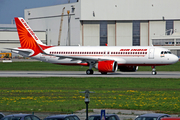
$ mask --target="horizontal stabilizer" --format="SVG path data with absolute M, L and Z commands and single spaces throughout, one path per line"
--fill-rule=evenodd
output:
M 34 55 L 34 51 L 30 49 L 26 49 L 12 48 L 4 48 L 9 50 L 13 51 L 12 52 L 20 54 L 24 56 L 24 55 L 28 57 L 32 55 L 33 53 Z

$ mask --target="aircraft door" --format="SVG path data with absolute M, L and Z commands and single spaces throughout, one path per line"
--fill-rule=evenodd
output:
M 154 51 L 155 49 L 154 48 L 150 48 L 149 50 L 149 54 L 148 58 L 150 59 L 154 59 Z

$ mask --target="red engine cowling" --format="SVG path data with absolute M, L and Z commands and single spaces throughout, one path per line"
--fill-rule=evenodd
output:
M 119 68 L 121 72 L 134 72 L 138 70 L 138 66 L 121 66 L 117 67 Z
M 99 72 L 113 72 L 117 71 L 118 65 L 116 61 L 110 60 L 112 61 L 108 60 L 110 61 L 106 60 L 108 61 L 99 61 L 99 62 L 95 64 L 95 68 L 99 70 Z

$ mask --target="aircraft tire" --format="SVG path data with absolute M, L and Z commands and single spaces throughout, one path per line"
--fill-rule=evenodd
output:
M 105 75 L 106 74 L 108 73 L 106 72 L 101 72 L 101 74 Z
M 90 75 L 94 73 L 95 72 L 91 69 L 88 69 L 86 72 L 87 75 Z
M 158 73 L 156 71 L 152 71 L 152 75 L 156 75 Z

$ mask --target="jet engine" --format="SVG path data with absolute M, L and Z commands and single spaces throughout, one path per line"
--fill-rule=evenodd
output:
M 103 73 L 112 72 L 116 72 L 118 67 L 118 65 L 116 61 L 111 60 L 108 60 L 104 61 L 98 61 L 98 63 L 96 63 L 94 67 L 99 70 L 99 72 Z
M 138 66 L 121 66 L 117 67 L 119 68 L 121 72 L 134 72 L 138 70 Z

